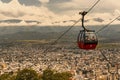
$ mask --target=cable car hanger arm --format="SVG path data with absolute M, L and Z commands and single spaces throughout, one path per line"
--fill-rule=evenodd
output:
M 78 13 L 82 15 L 82 20 L 81 18 L 82 24 L 82 26 L 85 31 L 87 31 L 87 30 L 84 25 L 84 19 L 85 15 L 89 12 L 82 11 L 84 12 L 80 12 Z
M 82 26 L 85 31 L 89 31 L 85 28 L 84 23 L 84 21 L 85 15 L 91 11 L 98 3 L 100 0 L 99 0 L 87 11 L 80 12 L 78 13 L 82 15 L 82 21 L 81 19 L 82 23 Z

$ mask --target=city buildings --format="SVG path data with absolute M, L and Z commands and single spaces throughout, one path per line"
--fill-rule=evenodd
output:
M 8 72 L 16 72 L 25 68 L 31 68 L 35 70 L 39 73 L 42 74 L 43 70 L 47 69 L 45 68 L 49 68 L 55 70 L 56 70 L 59 72 L 69 71 L 74 75 L 73 79 L 76 80 L 113 80 L 118 80 L 119 77 L 120 79 L 120 67 L 119 63 L 120 59 L 120 48 L 106 49 L 100 49 L 88 51 L 78 49 L 64 48 L 49 48 L 51 50 L 44 52 L 44 50 L 46 49 L 34 47 L 36 48 L 28 47 L 15 47 L 15 46 L 13 47 L 6 48 L 2 49 L 1 47 L 0 56 L 0 74 L 2 74 Z M 103 53 L 112 64 L 113 62 L 113 66 L 110 64 L 109 64 L 101 53 Z

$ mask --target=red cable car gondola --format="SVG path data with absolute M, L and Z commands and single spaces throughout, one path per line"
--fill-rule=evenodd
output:
M 80 32 L 78 36 L 77 43 L 78 43 L 78 47 L 81 49 L 92 50 L 90 49 L 95 49 L 98 43 L 98 40 L 94 30 L 87 30 L 84 26 L 84 16 L 88 13 L 84 11 L 84 12 L 79 13 L 82 15 L 82 26 L 84 30 L 80 30 Z
M 95 49 L 97 45 L 98 41 L 98 40 L 94 32 L 96 31 L 92 30 L 87 31 L 81 30 L 78 36 L 77 43 L 78 43 L 78 47 L 81 49 L 86 49 L 87 50 L 91 49 Z

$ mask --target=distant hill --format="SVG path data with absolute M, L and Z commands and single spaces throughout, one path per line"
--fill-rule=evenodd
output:
M 70 27 L 59 27 L 61 26 L 55 27 L 41 27 L 37 26 L 27 27 L 22 26 L 20 27 L 0 27 L 0 39 L 18 40 L 38 40 L 45 39 L 49 40 L 50 39 L 54 39 L 58 38 L 61 34 L 69 28 Z M 120 25 L 113 25 L 105 29 L 98 34 L 97 35 L 99 39 L 99 41 L 108 42 L 120 42 L 120 27 L 119 27 Z M 73 29 L 64 36 L 63 37 L 61 40 L 68 41 L 76 41 L 77 37 L 78 34 L 80 29 L 82 28 L 78 27 L 74 27 Z M 98 30 L 102 27 L 99 26 L 95 27 L 97 26 L 91 27 L 90 26 L 87 28 L 91 29 Z
M 46 39 L 50 39 L 54 38 L 55 34 L 56 36 L 57 34 L 53 32 L 49 33 L 33 32 L 34 31 L 22 31 L 20 32 L 19 32 L 11 34 L 6 34 L 2 36 L 0 36 L 1 39 L 16 40 L 35 40 Z

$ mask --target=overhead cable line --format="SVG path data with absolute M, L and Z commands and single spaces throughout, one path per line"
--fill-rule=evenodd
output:
M 110 22 L 106 25 L 104 26 L 95 33 L 98 33 L 104 29 L 108 27 L 110 27 L 108 26 L 120 17 L 120 15 L 115 18 Z M 107 59 L 107 58 L 104 54 L 104 53 L 101 52 L 102 55 L 107 62 L 112 66 L 114 65 Z
M 53 45 L 57 43 L 62 37 L 74 27 L 81 19 L 80 17 L 72 26 L 69 27 L 71 28 L 69 28 L 62 34 L 53 42 L 49 45 Z M 50 49 L 48 48 L 42 53 L 44 53 L 48 50 Z
M 71 28 L 69 28 L 62 34 L 53 42 L 49 45 L 53 45 L 57 43 L 62 37 L 74 27 L 81 19 L 80 17 L 72 26 L 69 27 Z M 44 53 L 48 50 L 50 49 L 48 48 L 42 53 Z
M 80 18 L 71 26 L 69 27 L 71 28 L 69 28 L 62 34 L 52 43 L 53 46 L 56 42 L 57 44 L 57 40 L 58 41 L 68 32 L 81 20 L 81 18 Z M 88 13 L 97 5 L 100 0 L 99 0 L 86 12 Z
M 55 44 L 68 32 L 80 21 L 81 21 L 81 18 L 80 18 L 71 26 L 62 34 L 52 43 L 49 45 L 54 45 Z M 88 13 L 97 5 L 100 0 L 99 0 L 86 12 Z M 44 53 L 50 48 L 46 49 L 43 53 Z
M 107 58 L 104 54 L 105 53 L 100 52 L 106 61 L 111 65 L 113 65 Z
M 100 0 L 99 0 L 86 12 L 88 13 L 98 4 Z
M 69 28 L 61 35 L 51 44 L 53 45 L 58 41 L 68 32 L 69 32 L 72 28 L 73 27 L 82 19 L 80 18 L 71 26 L 69 27 L 71 28 Z M 97 4 L 100 0 L 98 0 L 87 12 L 87 13 L 91 11 Z
M 104 29 L 108 27 L 110 27 L 108 26 L 120 17 L 120 15 L 118 16 L 106 25 L 104 26 L 95 33 L 98 33 Z
M 72 29 L 72 27 L 73 27 L 82 19 L 80 18 L 71 26 L 69 27 L 71 28 L 69 28 L 61 35 L 51 44 L 53 45 L 59 41 L 64 35 Z

